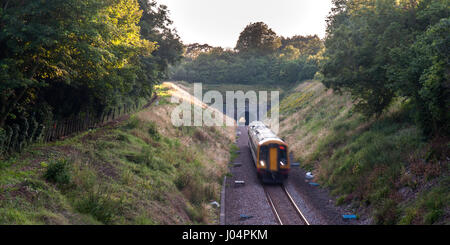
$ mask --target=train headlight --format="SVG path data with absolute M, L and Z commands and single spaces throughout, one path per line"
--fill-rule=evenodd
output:
M 260 165 L 263 167 L 265 167 L 265 163 L 262 159 L 260 162 Z
M 285 166 L 286 165 L 284 161 L 280 161 L 281 166 Z

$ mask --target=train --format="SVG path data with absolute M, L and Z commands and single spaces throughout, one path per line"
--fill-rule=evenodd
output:
M 249 136 L 248 144 L 257 172 L 258 178 L 264 183 L 283 183 L 288 177 L 290 169 L 290 161 L 288 153 L 288 144 L 274 133 L 261 121 L 253 121 L 248 126 L 248 138 Z

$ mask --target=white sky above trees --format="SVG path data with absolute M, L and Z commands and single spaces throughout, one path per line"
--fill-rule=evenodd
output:
M 289 37 L 295 35 L 311 35 L 316 34 L 321 38 L 325 37 L 326 21 L 326 17 L 332 9 L 331 0 L 157 0 L 157 2 L 168 6 L 170 13 L 170 17 L 174 22 L 174 26 L 177 30 L 184 44 L 197 43 L 207 43 L 213 46 L 221 46 L 225 48 L 234 48 L 240 33 L 250 22 L 256 22 L 261 21 L 265 23 L 280 36 Z

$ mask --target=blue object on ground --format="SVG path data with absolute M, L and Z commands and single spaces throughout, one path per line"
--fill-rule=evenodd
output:
M 353 214 L 351 215 L 342 215 L 343 219 L 356 219 L 357 217 L 357 216 Z
M 309 184 L 313 186 L 319 186 L 319 184 L 314 182 L 310 182 Z
M 240 214 L 240 218 L 243 219 L 249 219 L 253 217 L 254 216 L 249 216 L 244 214 Z

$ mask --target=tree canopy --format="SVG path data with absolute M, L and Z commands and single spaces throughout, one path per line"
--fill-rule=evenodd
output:
M 255 22 L 257 23 L 252 23 L 246 26 L 244 30 L 241 32 L 235 48 L 235 49 L 241 53 L 253 53 L 265 55 L 270 54 L 277 50 L 281 45 L 281 40 L 272 29 L 269 28 L 268 25 L 262 22 Z
M 165 76 L 168 65 L 177 61 L 181 57 L 182 45 L 175 31 L 171 29 L 166 6 L 158 5 L 155 1 L 137 0 L 74 0 L 18 1 L 0 0 L 0 75 L 0 127 L 14 123 L 17 117 L 29 117 L 43 108 L 56 117 L 63 117 L 83 111 L 99 111 L 117 104 L 132 101 L 138 97 L 149 96 L 153 85 Z
M 390 105 L 394 98 L 401 97 L 408 100 L 415 109 L 416 119 L 427 134 L 449 133 L 448 123 L 449 115 L 449 43 L 450 29 L 448 25 L 450 10 L 449 0 L 416 0 L 412 1 L 378 0 L 365 1 L 349 0 L 333 0 L 334 7 L 331 15 L 328 19 L 327 36 L 325 42 L 326 48 L 321 65 L 324 85 L 339 91 L 343 90 L 351 92 L 358 110 L 369 116 L 374 115 L 379 115 Z
M 215 83 L 268 84 L 292 84 L 298 81 L 313 78 L 317 70 L 317 60 L 315 56 L 323 47 L 322 41 L 316 36 L 297 36 L 290 38 L 279 37 L 265 24 L 261 22 L 249 24 L 241 33 L 235 49 L 233 50 L 225 50 L 220 47 L 213 47 L 207 44 L 202 45 L 197 43 L 185 46 L 185 57 L 181 64 L 172 68 L 171 73 L 171 78 L 175 80 L 183 80 L 192 82 Z

